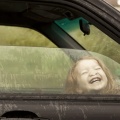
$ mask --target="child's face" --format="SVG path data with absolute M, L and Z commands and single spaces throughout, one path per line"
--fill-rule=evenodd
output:
M 103 89 L 107 86 L 108 79 L 107 79 L 106 75 L 103 70 L 100 66 L 96 60 L 92 59 L 88 59 L 86 60 L 82 60 L 79 62 L 77 67 L 76 68 L 78 74 L 77 76 L 77 80 L 78 86 L 80 89 L 81 90 L 85 93 L 94 93 L 98 92 Z

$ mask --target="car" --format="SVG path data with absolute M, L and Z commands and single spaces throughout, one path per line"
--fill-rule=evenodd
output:
M 120 98 L 119 94 L 109 93 L 111 94 L 79 94 L 65 93 L 67 76 L 72 67 L 80 57 L 89 56 L 93 56 L 103 60 L 108 67 L 115 78 L 118 86 L 116 89 L 119 93 L 120 75 L 120 12 L 103 0 L 54 0 L 0 0 L 0 64 L 0 120 L 15 119 L 26 119 L 33 120 L 31 119 L 46 120 L 93 120 L 119 120 L 120 118 Z

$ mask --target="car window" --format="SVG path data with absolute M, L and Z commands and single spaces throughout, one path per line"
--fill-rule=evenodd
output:
M 18 27 L 6 26 L 0 26 L 0 45 L 4 45 L 17 46 L 32 46 L 47 47 L 58 47 L 53 43 L 46 37 L 42 34 L 41 34 L 34 30 L 29 28 Z
M 32 47 L 4 46 L 0 46 L 0 91 L 10 93 L 8 92 L 19 93 L 59 93 L 63 92 L 64 84 L 66 76 L 72 62 L 69 58 L 61 49 L 53 48 L 46 48 L 40 47 L 42 48 L 36 47 Z
M 111 38 L 96 27 L 83 18 L 81 17 L 73 20 L 71 20 L 67 19 L 67 18 L 60 20 L 55 21 L 56 24 L 58 25 L 66 32 L 72 37 L 81 45 L 82 45 L 82 47 L 89 51 L 91 51 L 102 54 L 109 57 L 114 60 L 118 62 L 119 64 L 120 62 L 120 45 Z M 80 24 L 81 19 L 83 21 L 83 25 L 81 27 Z M 83 33 L 82 30 L 82 29 L 86 29 L 85 30 Z M 87 33 L 85 34 L 84 32 L 85 32 Z M 86 27 L 84 26 L 87 25 Z
M 31 29 L 27 28 L 18 27 L 4 26 L 0 26 L 0 57 L 0 92 L 5 93 L 5 92 L 10 93 L 29 93 L 52 94 L 68 94 L 66 93 L 73 94 L 83 94 L 79 92 L 66 92 L 67 86 L 67 82 L 69 74 L 76 62 L 81 58 L 85 56 L 91 56 L 96 57 L 104 62 L 107 67 L 112 75 L 110 79 L 114 80 L 108 86 L 112 87 L 108 89 L 113 89 L 114 84 L 116 85 L 113 90 L 108 93 L 111 94 L 116 94 L 116 91 L 119 91 L 120 77 L 120 48 L 118 43 L 116 42 L 93 25 L 90 25 L 84 28 L 80 28 L 80 20 L 83 20 L 83 22 L 88 24 L 89 22 L 83 18 L 77 18 L 79 19 L 72 20 L 64 19 L 56 21 L 55 22 L 59 27 L 63 29 L 66 33 L 76 40 L 79 44 L 83 46 L 86 50 L 82 50 L 66 49 L 59 48 L 47 38 L 43 35 Z M 92 82 L 97 81 L 102 81 L 102 77 L 98 76 L 92 79 L 91 78 Z M 73 85 L 80 82 L 74 82 L 74 79 L 72 79 Z M 95 69 L 99 70 L 98 65 Z M 86 74 L 85 70 L 82 74 Z M 70 86 L 70 88 L 74 88 L 74 86 Z M 103 75 L 105 70 L 102 70 Z M 90 31 L 88 30 L 90 26 Z M 107 92 L 104 94 L 108 94 Z M 114 77 L 114 79 L 111 78 Z
M 100 59 L 105 62 L 106 66 L 108 67 L 115 78 L 115 82 L 118 87 L 115 89 L 119 88 L 120 80 L 119 82 L 120 72 L 120 65 L 116 62 L 109 58 L 100 54 L 88 51 L 80 50 L 67 49 L 53 48 L 36 47 L 10 46 L 0 46 L 0 92 L 5 93 L 29 93 L 50 94 L 67 94 L 66 91 L 66 85 L 67 77 L 69 72 L 72 68 L 76 61 L 80 59 L 80 57 L 91 55 Z M 113 94 L 112 91 L 111 94 Z

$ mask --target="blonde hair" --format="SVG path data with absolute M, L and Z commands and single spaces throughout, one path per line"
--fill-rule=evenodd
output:
M 88 56 L 84 57 L 81 58 L 77 61 L 69 72 L 67 78 L 66 85 L 65 89 L 66 93 L 71 94 L 76 94 L 80 93 L 80 88 L 78 88 L 77 81 L 77 76 L 78 72 L 77 74 L 76 70 L 78 63 L 82 60 L 84 60 L 89 59 L 87 60 L 91 59 L 96 60 L 106 75 L 107 79 L 108 79 L 108 83 L 106 88 L 102 91 L 100 92 L 103 94 L 111 94 L 115 92 L 114 90 L 115 86 L 115 81 L 113 77 L 113 76 L 110 71 L 105 65 L 102 61 L 94 57 Z M 83 93 L 82 91 L 81 89 L 81 93 Z

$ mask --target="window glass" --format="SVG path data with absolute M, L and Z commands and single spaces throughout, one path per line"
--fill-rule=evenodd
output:
M 69 69 L 72 63 L 72 62 L 68 56 L 60 49 L 55 48 L 33 47 L 4 46 L 0 46 L 0 91 L 3 92 L 10 92 L 17 93 L 15 92 L 26 93 L 59 93 L 63 92 L 64 85 L 66 76 Z
M 69 73 L 73 71 L 73 67 L 75 64 L 80 58 L 88 56 L 95 57 L 103 61 L 114 77 L 113 82 L 109 77 L 108 80 L 110 79 L 110 87 L 113 88 L 115 82 L 116 87 L 115 88 L 117 89 L 109 89 L 114 91 L 105 92 L 104 94 L 117 94 L 116 91 L 118 91 L 120 82 L 119 80 L 120 78 L 120 65 L 116 62 L 109 58 L 100 54 L 88 51 L 81 50 L 65 49 L 56 48 L 34 47 L 12 46 L 0 46 L 0 92 L 3 93 L 25 93 L 56 94 L 68 94 L 66 93 L 75 94 L 84 94 L 84 93 L 74 91 L 68 90 L 70 88 L 76 89 L 76 85 L 82 84 L 81 79 L 79 79 L 80 75 L 79 77 L 81 71 L 77 72 L 76 70 L 72 74 L 73 76 L 69 78 Z M 99 82 L 103 80 L 104 81 L 99 75 L 96 77 L 92 77 L 91 82 L 99 81 Z M 97 70 L 99 72 L 98 73 L 102 71 L 102 74 L 106 75 L 108 75 L 101 70 L 100 69 L 98 63 L 92 71 L 92 72 Z M 76 77 L 73 77 L 75 73 L 78 77 L 78 82 L 76 82 Z M 98 86 L 97 82 L 96 83 L 92 85 L 97 88 Z M 68 80 L 73 82 L 71 83 L 73 84 L 69 84 Z M 89 93 L 93 94 L 94 92 L 89 92 L 85 94 Z M 86 74 L 84 70 L 82 74 Z M 92 65 L 96 64 L 96 62 L 95 61 Z M 83 81 L 87 81 L 86 79 Z M 86 85 L 83 84 L 85 87 Z
M 78 19 L 70 21 L 66 19 L 60 21 L 56 21 L 56 23 L 75 39 L 78 43 L 82 45 L 87 50 L 83 50 L 63 49 L 59 48 L 51 42 L 46 37 L 39 33 L 28 28 L 10 27 L 0 26 L 0 37 L 1 35 L 0 42 L 0 83 L 0 93 L 29 93 L 52 94 L 95 94 L 119 94 L 120 78 L 120 66 L 119 62 L 120 56 L 119 45 L 106 35 L 92 25 L 90 25 L 90 32 L 85 30 L 87 35 L 84 36 L 84 34 L 79 26 L 79 21 Z M 80 77 L 88 74 L 88 68 L 80 71 L 81 67 L 78 72 L 74 66 L 79 59 L 86 56 L 96 57 L 102 61 L 105 65 L 101 66 L 101 64 L 92 61 L 93 69 L 89 71 L 89 73 L 96 73 L 97 76 L 90 78 L 88 82 L 89 84 L 94 86 L 95 91 L 91 88 L 90 90 L 86 89 L 87 85 L 84 81 L 87 81 L 87 79 L 84 79 L 82 83 Z M 101 76 L 105 78 L 104 86 L 100 88 L 98 84 L 99 82 L 104 81 Z M 81 92 L 80 88 L 81 88 L 88 92 Z M 81 18 L 85 23 L 89 23 L 89 22 Z M 105 66 L 107 66 L 107 68 L 110 72 L 106 71 Z M 90 61 L 87 62 L 91 65 Z M 83 83 L 83 86 L 79 86 L 82 84 Z M 106 89 L 101 90 L 102 88 Z
M 55 21 L 56 24 L 58 25 L 66 32 L 72 37 L 81 45 L 82 45 L 86 50 L 91 51 L 102 54 L 109 57 L 114 60 L 118 62 L 119 64 L 120 62 L 120 45 L 108 36 L 93 25 L 88 23 L 90 22 L 86 20 L 85 19 L 81 17 L 74 20 L 72 20 L 64 19 Z M 85 29 L 86 33 L 87 34 L 87 33 L 90 35 L 85 35 L 84 34 L 81 29 L 82 26 L 82 29 Z M 82 20 L 84 24 L 83 24 L 80 28 L 80 20 Z M 89 30 L 90 28 L 90 32 Z
M 4 26 L 0 26 L 0 45 L 4 45 L 17 46 L 33 46 L 48 47 L 58 47 L 53 43 L 47 38 L 43 35 L 34 30 L 27 28 L 20 27 Z

